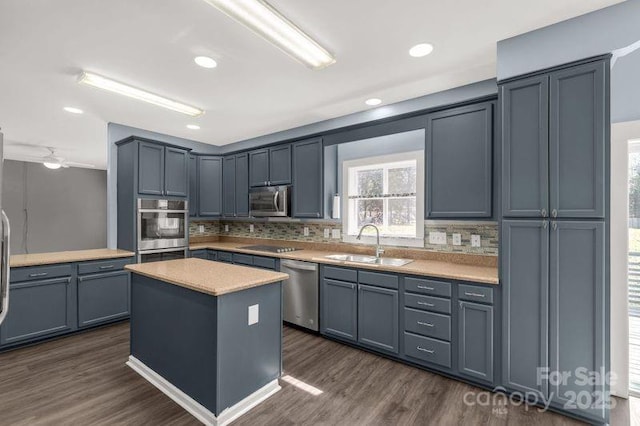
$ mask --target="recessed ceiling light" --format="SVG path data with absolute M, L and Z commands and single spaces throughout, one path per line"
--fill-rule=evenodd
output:
M 174 101 L 146 91 L 121 83 L 99 75 L 87 72 L 83 72 L 79 79 L 79 83 L 95 87 L 149 103 L 191 116 L 199 116 L 205 112 L 198 108 Z
M 326 50 L 294 24 L 263 0 L 246 0 L 242 1 L 232 0 L 205 0 L 225 14 L 247 27 L 302 63 L 313 69 L 320 69 L 328 66 L 336 62 L 335 58 Z
M 190 124 L 186 125 L 187 128 L 193 130 L 199 130 L 200 128 L 200 126 L 193 124 Z
M 374 106 L 378 105 L 382 103 L 382 100 L 377 98 L 370 98 L 365 101 L 366 105 L 373 106 Z
M 67 112 L 75 114 L 83 114 L 84 111 L 78 108 L 72 107 L 64 107 L 63 109 Z
M 217 62 L 213 59 L 209 57 L 203 56 L 199 56 L 194 58 L 194 62 L 198 65 L 204 68 L 213 68 L 217 67 Z
M 414 46 L 409 50 L 409 54 L 413 57 L 423 57 L 428 55 L 434 50 L 433 45 L 432 45 L 428 43 L 422 43 Z

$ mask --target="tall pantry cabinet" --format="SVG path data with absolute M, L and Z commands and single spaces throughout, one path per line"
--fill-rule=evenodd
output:
M 539 402 L 550 400 L 553 407 L 593 421 L 608 422 L 607 404 L 608 386 L 603 380 L 581 380 L 584 373 L 596 379 L 609 369 L 608 327 L 609 321 L 608 247 L 607 238 L 608 227 L 609 143 L 609 58 L 598 58 L 532 76 L 503 83 L 500 87 L 503 145 L 502 176 L 501 281 L 503 285 L 503 384 L 508 391 L 526 393 Z M 566 380 L 548 380 L 546 372 L 559 375 L 564 373 Z

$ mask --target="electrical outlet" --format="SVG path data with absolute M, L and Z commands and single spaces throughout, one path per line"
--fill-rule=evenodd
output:
M 481 247 L 481 240 L 480 235 L 471 235 L 471 243 L 472 247 Z
M 323 235 L 325 239 L 328 239 L 330 236 L 330 229 L 328 228 L 324 228 L 324 230 Z
M 254 224 L 250 224 L 249 227 L 249 232 L 252 233 L 254 232 Z
M 229 225 L 227 224 L 224 225 L 224 230 L 225 232 L 229 232 Z
M 452 236 L 453 245 L 455 246 L 459 246 L 462 244 L 461 239 L 461 234 L 457 233 L 453 233 Z
M 309 236 L 309 227 L 304 226 L 306 227 L 303 228 L 303 235 L 305 236 Z
M 340 239 L 341 237 L 341 233 L 340 229 L 332 229 L 331 234 L 333 239 Z
M 446 245 L 447 243 L 447 236 L 446 232 L 429 232 L 429 243 L 435 245 Z
M 204 234 L 204 225 L 198 225 L 198 232 L 202 234 L 203 232 Z

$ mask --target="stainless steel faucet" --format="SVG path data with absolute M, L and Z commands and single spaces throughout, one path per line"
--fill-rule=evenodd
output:
M 367 227 L 373 227 L 376 231 L 377 236 L 376 239 L 376 250 L 375 254 L 376 258 L 380 258 L 380 257 L 385 251 L 380 245 L 380 233 L 378 227 L 372 224 L 366 224 L 361 227 L 361 228 L 357 237 L 355 237 L 359 240 L 360 240 L 364 229 Z

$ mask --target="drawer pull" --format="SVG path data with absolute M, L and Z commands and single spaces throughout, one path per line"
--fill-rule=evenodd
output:
M 426 352 L 430 354 L 434 354 L 435 352 L 435 350 L 426 349 L 419 346 L 417 346 L 417 350 L 424 352 Z
M 40 273 L 32 273 L 28 276 L 33 277 L 39 277 L 48 275 L 48 273 L 44 272 Z
M 429 290 L 431 291 L 436 290 L 432 287 L 426 286 L 421 285 L 417 285 L 417 288 L 420 289 Z
M 420 301 L 418 301 L 417 304 L 420 305 L 432 307 L 436 306 L 432 303 Z
M 486 296 L 483 294 L 472 292 L 465 292 L 466 297 L 467 296 L 480 297 L 484 298 Z
M 434 327 L 434 324 L 430 323 L 423 322 L 421 321 L 417 321 L 417 324 L 420 325 L 430 327 Z
M 102 270 L 106 269 L 110 269 L 114 267 L 114 265 L 103 265 L 105 266 L 101 266 L 98 268 Z

